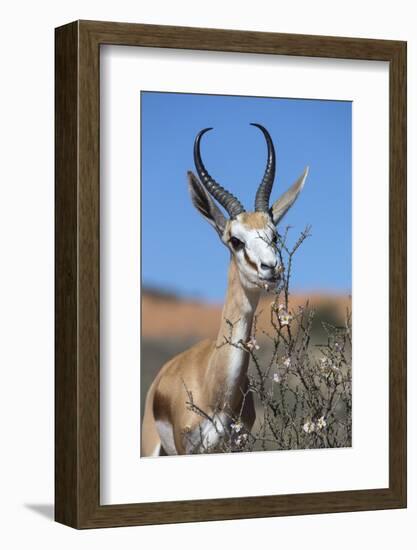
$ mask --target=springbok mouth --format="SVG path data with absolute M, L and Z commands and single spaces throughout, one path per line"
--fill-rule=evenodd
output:
M 268 283 L 276 283 L 280 280 L 280 276 L 278 275 L 276 275 L 276 276 L 268 278 L 259 277 L 260 281 Z
M 271 290 L 275 288 L 278 284 L 280 279 L 278 275 L 277 277 L 269 278 L 259 278 L 260 283 L 262 287 L 263 287 L 267 290 Z

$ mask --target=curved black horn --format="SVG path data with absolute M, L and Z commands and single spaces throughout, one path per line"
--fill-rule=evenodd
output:
M 207 171 L 202 161 L 200 151 L 200 143 L 201 137 L 213 128 L 205 128 L 198 133 L 195 139 L 194 146 L 194 160 L 197 172 L 200 179 L 203 184 L 209 192 L 226 210 L 232 218 L 245 211 L 244 207 L 237 198 L 225 189 L 212 178 Z
M 260 129 L 264 135 L 266 142 L 267 142 L 268 154 L 267 164 L 263 178 L 257 190 L 255 201 L 255 211 L 265 212 L 269 211 L 269 200 L 274 180 L 276 163 L 274 146 L 269 132 L 261 125 L 256 123 L 252 123 L 250 124 Z

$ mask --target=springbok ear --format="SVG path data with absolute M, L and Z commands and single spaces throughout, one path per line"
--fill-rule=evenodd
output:
M 295 183 L 277 200 L 273 204 L 270 210 L 273 221 L 276 226 L 279 223 L 295 201 L 303 188 L 306 179 L 309 171 L 309 167 L 307 165 L 303 173 Z
M 214 202 L 207 191 L 194 174 L 194 173 L 190 171 L 187 173 L 188 177 L 188 184 L 191 197 L 194 206 L 202 215 L 216 230 L 221 238 L 222 238 L 226 224 L 226 220 L 221 211 Z

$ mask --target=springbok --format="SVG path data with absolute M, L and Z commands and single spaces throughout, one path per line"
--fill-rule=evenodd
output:
M 192 171 L 188 171 L 188 182 L 192 203 L 200 213 L 216 230 L 222 242 L 230 251 L 230 261 L 227 292 L 217 339 L 213 341 L 206 339 L 168 361 L 160 370 L 147 393 L 142 430 L 141 456 L 150 456 L 202 453 L 207 448 L 216 449 L 230 430 L 232 419 L 238 417 L 249 433 L 255 420 L 255 410 L 251 391 L 247 392 L 249 355 L 243 344 L 250 340 L 254 313 L 262 290 L 272 290 L 279 282 L 283 269 L 278 263 L 276 251 L 277 234 L 275 227 L 290 208 L 303 188 L 308 172 L 308 166 L 294 184 L 269 208 L 269 200 L 274 180 L 276 163 L 274 146 L 270 135 L 264 127 L 256 123 L 251 123 L 262 131 L 267 145 L 267 163 L 265 173 L 256 193 L 255 212 L 246 212 L 240 201 L 211 177 L 204 166 L 200 152 L 201 137 L 212 128 L 202 129 L 196 137 L 194 144 L 194 161 L 199 180 Z M 228 220 L 213 200 L 214 198 L 229 214 Z M 190 395 L 193 402 L 203 414 L 197 414 L 190 405 Z M 230 338 L 231 331 L 234 345 L 224 345 Z

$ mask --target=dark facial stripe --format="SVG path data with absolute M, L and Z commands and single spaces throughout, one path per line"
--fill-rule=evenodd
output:
M 255 269 L 256 272 L 257 270 L 257 266 L 252 261 L 249 257 L 246 251 L 246 249 L 244 249 L 244 255 L 245 259 L 249 265 Z

